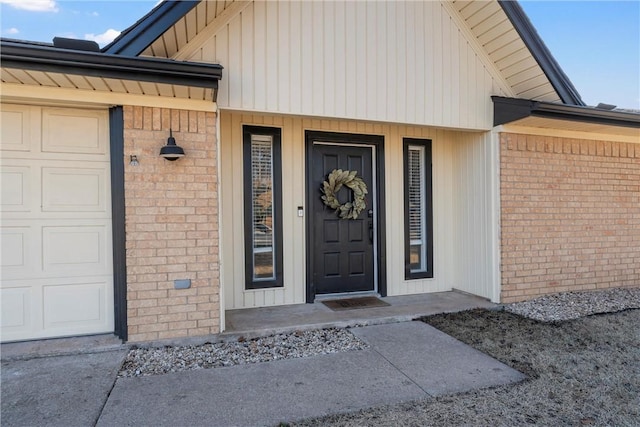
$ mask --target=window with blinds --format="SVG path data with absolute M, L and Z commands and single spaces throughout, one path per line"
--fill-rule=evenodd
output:
M 432 277 L 432 230 L 431 207 L 432 203 L 431 188 L 431 141 L 406 138 L 404 142 L 405 212 L 405 275 L 406 279 Z
M 279 211 L 281 203 L 281 194 L 280 177 L 281 173 L 280 144 L 280 129 L 244 126 L 244 153 L 245 227 L 246 285 L 247 289 L 281 286 L 281 252 L 281 241 L 282 231 Z
M 425 224 L 424 218 L 425 206 L 424 151 L 424 146 L 409 146 L 408 151 L 408 172 L 409 225 L 410 265 L 411 272 L 421 271 L 425 271 L 426 267 L 425 263 L 426 259 Z
M 275 269 L 274 261 L 273 216 L 273 193 L 272 136 L 252 135 L 251 140 L 251 149 L 252 213 L 251 217 L 252 227 L 253 276 L 254 280 L 274 279 Z

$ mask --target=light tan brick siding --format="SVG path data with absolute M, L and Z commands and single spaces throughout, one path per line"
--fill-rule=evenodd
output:
M 216 127 L 215 113 L 140 107 L 124 107 L 124 136 L 126 220 L 127 304 L 129 341 L 141 341 L 218 333 L 220 324 L 219 301 L 219 258 Z M 184 148 L 187 156 L 173 162 L 160 158 L 158 153 L 169 137 L 170 127 L 178 145 Z M 175 279 L 191 279 L 191 289 L 174 289 Z M 129 155 L 137 155 L 139 166 L 129 165 Z
M 640 287 L 640 144 L 585 140 L 503 133 L 500 138 L 501 169 L 501 240 L 502 302 L 514 302 L 550 293 L 599 289 L 615 287 Z

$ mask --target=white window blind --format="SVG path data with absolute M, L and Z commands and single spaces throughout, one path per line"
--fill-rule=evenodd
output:
M 426 209 L 425 172 L 425 150 L 423 146 L 409 146 L 407 154 L 408 156 L 408 174 L 409 222 L 410 268 L 412 272 L 417 272 L 426 271 L 426 249 L 427 245 L 426 238 L 426 228 L 425 213 Z
M 253 270 L 254 280 L 270 280 L 275 278 L 275 260 L 273 224 L 274 226 L 273 209 L 274 198 L 273 191 L 273 156 L 272 137 L 267 135 L 252 135 L 251 142 L 252 219 L 253 231 Z

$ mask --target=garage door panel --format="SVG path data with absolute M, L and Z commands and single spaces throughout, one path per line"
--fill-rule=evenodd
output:
M 33 323 L 31 317 L 31 308 L 34 303 L 32 296 L 32 287 L 25 286 L 5 289 L 0 289 L 1 301 L 1 306 L 2 310 L 1 317 L 3 329 L 3 340 L 5 333 L 18 334 L 23 334 L 33 329 Z
M 106 213 L 108 209 L 108 185 L 107 181 L 108 171 L 105 164 L 94 168 L 80 168 L 46 167 L 42 169 L 42 212 L 95 212 Z
M 42 151 L 52 153 L 74 153 L 104 155 L 108 152 L 108 143 L 105 130 L 107 125 L 104 115 L 100 112 L 54 109 L 44 109 L 42 114 L 43 132 Z
M 0 166 L 0 187 L 1 191 L 0 198 L 0 209 L 5 212 L 28 212 L 32 209 L 29 197 L 31 193 L 31 178 L 32 168 L 29 166 Z
M 105 279 L 87 282 L 71 284 L 55 284 L 43 286 L 44 319 L 44 329 L 49 330 L 56 329 L 75 330 L 82 329 L 96 331 L 105 331 L 112 327 L 108 324 L 107 313 L 107 291 L 109 284 Z
M 1 126 L 0 133 L 0 149 L 3 151 L 19 151 L 28 152 L 31 148 L 31 136 L 30 132 L 31 128 L 30 124 L 31 114 L 31 108 L 26 106 L 12 106 L 3 106 L 0 116 L 0 122 Z
M 2 277 L 5 278 L 16 273 L 21 274 L 26 274 L 27 270 L 31 263 L 29 261 L 34 259 L 30 252 L 32 246 L 30 242 L 33 236 L 34 232 L 31 227 L 18 227 L 2 226 L 0 229 L 0 235 L 1 239 L 0 246 L 1 251 L 0 256 L 0 266 L 2 269 Z
M 44 275 L 57 275 L 62 274 L 69 276 L 108 274 L 108 267 L 111 263 L 110 228 L 107 224 L 100 226 L 48 226 L 42 227 L 42 263 Z

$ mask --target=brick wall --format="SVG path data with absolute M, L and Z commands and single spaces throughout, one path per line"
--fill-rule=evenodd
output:
M 211 113 L 143 107 L 124 107 L 127 291 L 129 341 L 139 341 L 219 333 L 219 257 L 217 173 L 215 114 Z M 178 144 L 185 149 L 186 156 L 174 162 L 159 158 L 159 150 L 167 141 L 170 127 Z M 175 279 L 191 279 L 191 288 L 182 290 L 173 289 Z M 129 157 L 132 153 L 138 156 L 139 166 L 129 165 Z
M 501 208 L 502 286 L 501 301 L 506 302 L 518 301 L 549 293 L 620 287 L 640 287 L 640 144 L 597 141 L 503 133 L 501 137 Z

